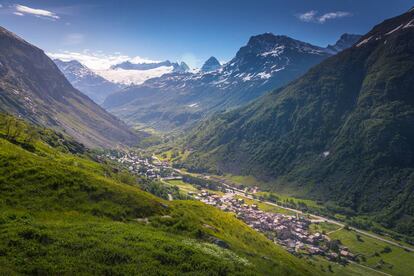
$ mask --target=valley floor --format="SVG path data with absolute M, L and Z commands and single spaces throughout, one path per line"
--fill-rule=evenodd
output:
M 344 223 L 333 219 L 313 214 L 265 200 L 262 196 L 270 196 L 266 193 L 262 192 L 257 188 L 239 189 L 238 183 L 231 180 L 241 180 L 236 177 L 223 177 L 211 175 L 190 173 L 179 169 L 174 169 L 170 167 L 174 174 L 179 177 L 174 179 L 158 177 L 164 184 L 178 188 L 182 194 L 204 202 L 226 211 L 231 211 L 253 228 L 269 237 L 269 231 L 264 231 L 264 221 L 254 222 L 242 218 L 246 209 L 250 214 L 253 209 L 258 210 L 260 214 L 275 214 L 283 218 L 302 216 L 304 220 L 310 223 L 308 230 L 312 233 L 319 233 L 325 235 L 329 241 L 339 241 L 340 248 L 345 250 L 343 254 L 351 253 L 351 257 L 342 257 L 339 262 L 330 257 L 332 253 L 323 252 L 322 254 L 311 254 L 306 250 L 312 245 L 293 246 L 289 248 L 288 243 L 282 242 L 286 249 L 299 257 L 304 258 L 307 262 L 321 271 L 341 275 L 409 275 L 414 268 L 414 248 L 389 238 L 348 226 Z M 212 189 L 182 180 L 183 175 L 216 183 L 220 186 Z M 232 201 L 235 207 L 237 199 L 241 200 L 240 208 L 229 210 L 222 203 Z M 318 206 L 316 202 L 289 197 L 285 197 L 285 201 L 305 202 L 309 205 Z M 151 161 L 160 166 L 169 167 L 169 164 L 156 156 L 152 156 Z M 250 185 L 254 184 L 254 180 L 250 179 Z M 323 246 L 321 250 L 325 250 Z

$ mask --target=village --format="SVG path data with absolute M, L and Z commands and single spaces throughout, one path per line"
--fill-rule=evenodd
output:
M 309 227 L 312 222 L 310 219 L 298 215 L 294 216 L 277 213 L 267 212 L 261 211 L 256 204 L 249 205 L 245 203 L 243 198 L 237 197 L 235 191 L 231 189 L 226 189 L 226 193 L 222 196 L 204 190 L 197 194 L 193 194 L 194 198 L 227 212 L 233 212 L 240 219 L 254 229 L 263 233 L 270 239 L 286 248 L 291 253 L 297 255 L 303 254 L 312 255 L 321 255 L 332 261 L 343 262 L 353 261 L 356 257 L 349 251 L 347 247 L 343 246 L 336 241 L 332 241 L 328 236 L 322 233 L 318 232 L 311 233 Z
M 285 248 L 286 250 L 295 255 L 319 255 L 324 257 L 331 261 L 346 263 L 355 259 L 355 255 L 349 251 L 347 247 L 343 246 L 337 241 L 332 241 L 325 233 L 317 232 L 311 232 L 310 227 L 311 223 L 318 223 L 302 215 L 289 215 L 271 212 L 267 212 L 260 210 L 257 204 L 248 205 L 240 195 L 239 191 L 227 185 L 223 187 L 224 194 L 220 195 L 212 191 L 202 190 L 195 192 L 188 191 L 188 194 L 191 198 L 216 207 L 226 212 L 232 212 L 238 218 L 257 231 L 261 232 L 268 238 Z M 183 178 L 180 173 L 166 162 L 161 161 L 155 157 L 144 157 L 137 153 L 132 152 L 124 153 L 117 152 L 98 156 L 98 158 L 107 158 L 113 161 L 117 162 L 132 173 L 152 179 L 157 179 L 161 181 L 176 180 L 180 180 Z M 256 192 L 257 187 L 249 189 L 250 192 Z
M 130 171 L 131 173 L 146 177 L 150 179 L 162 179 L 166 181 L 176 179 L 182 179 L 181 175 L 176 172 L 173 168 L 169 166 L 168 162 L 161 161 L 154 157 L 145 157 L 137 153 L 133 152 L 123 153 L 118 152 L 114 153 L 108 153 L 104 155 L 99 155 L 98 157 L 99 159 L 106 158 L 117 162 L 124 167 Z

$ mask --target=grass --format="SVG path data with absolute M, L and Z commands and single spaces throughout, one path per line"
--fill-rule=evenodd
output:
M 296 213 L 292 211 L 265 203 L 261 202 L 258 200 L 247 198 L 243 196 L 236 195 L 235 197 L 238 198 L 242 198 L 245 202 L 246 204 L 251 205 L 256 204 L 260 210 L 267 212 L 278 213 L 288 215 L 295 215 Z
M 314 269 L 303 261 L 291 255 L 234 217 L 215 208 L 195 201 L 165 201 L 141 190 L 134 183 L 124 182 L 119 172 L 104 164 L 96 163 L 83 154 L 75 155 L 52 147 L 39 140 L 34 141 L 30 150 L 23 148 L 21 138 L 11 141 L 1 138 L 4 133 L 0 127 L 0 275 L 30 274 L 51 275 L 80 274 L 116 275 L 268 275 L 272 274 L 291 275 L 307 275 L 316 273 Z
M 269 192 L 262 191 L 257 193 L 256 192 L 256 196 L 266 196 L 273 195 L 279 198 L 281 202 L 286 201 L 291 201 L 296 203 L 296 204 L 300 203 L 304 203 L 310 207 L 320 209 L 324 207 L 319 204 L 313 200 L 294 197 L 283 193 Z M 223 176 L 214 176 L 218 178 L 223 178 L 232 182 L 237 185 L 252 186 L 266 186 L 270 183 L 265 183 L 259 180 L 253 176 L 249 176 L 235 175 L 227 174 Z
M 181 180 L 169 180 L 165 182 L 169 183 L 171 185 L 179 187 L 180 189 L 185 191 L 187 192 L 191 191 L 192 192 L 197 192 L 198 190 L 192 185 L 188 183 L 186 183 Z
M 184 182 L 181 180 L 169 180 L 165 182 L 171 185 L 176 186 L 182 190 L 188 193 L 189 192 L 200 192 L 199 190 L 195 188 L 192 184 Z M 202 189 L 205 190 L 209 192 L 214 194 L 223 195 L 224 193 L 220 191 L 212 190 L 204 188 Z
M 14 221 L 6 224 L 2 232 L 0 246 L 3 250 L 4 255 L 0 257 L 1 271 L 18 271 L 25 274 L 81 274 L 142 275 L 175 275 L 185 272 L 208 273 L 219 274 L 226 271 L 230 271 L 241 274 L 250 261 L 243 263 L 239 259 L 245 260 L 229 250 L 215 246 L 213 254 L 208 254 L 192 244 L 198 244 L 198 241 L 175 234 L 171 234 L 156 228 L 138 223 L 124 223 L 101 219 L 97 219 L 91 216 L 83 216 L 77 213 L 64 214 L 47 212 L 36 217 L 19 217 Z
M 405 250 L 370 237 L 360 235 L 359 240 L 356 232 L 343 229 L 328 235 L 332 238 L 341 240 L 342 244 L 348 247 L 353 252 L 361 254 L 365 257 L 366 261 L 360 263 L 366 265 L 393 275 L 411 275 L 414 270 L 414 253 L 405 251 Z M 391 252 L 385 254 L 384 250 L 386 247 L 390 248 Z M 383 264 L 381 264 L 381 260 L 383 260 Z
M 338 231 L 341 227 L 337 225 L 326 222 L 319 222 L 317 223 L 312 223 L 310 226 L 310 231 L 313 233 L 317 232 L 324 233 L 330 233 L 334 231 Z
M 161 152 L 156 155 L 160 160 L 164 161 L 173 162 L 182 161 L 186 159 L 190 153 L 190 151 L 186 150 L 182 150 L 173 148 Z
M 240 184 L 247 186 L 259 186 L 262 182 L 258 180 L 253 176 L 245 176 L 237 175 L 228 174 L 224 175 L 224 178 L 229 180 L 233 182 L 242 185 Z
M 371 269 L 355 264 L 350 263 L 346 265 L 342 265 L 337 263 L 330 262 L 322 257 L 318 256 L 312 256 L 307 258 L 308 263 L 314 266 L 318 270 L 319 270 L 321 274 L 335 275 L 339 275 L 346 276 L 344 275 L 361 276 L 383 276 L 383 274 L 371 270 Z
M 320 209 L 324 207 L 320 205 L 316 202 L 316 201 L 308 199 L 304 199 L 298 198 L 283 194 L 272 192 L 259 192 L 255 195 L 260 196 L 260 195 L 264 196 L 274 195 L 277 197 L 278 197 L 281 202 L 292 201 L 296 204 L 300 203 L 304 203 L 308 206 L 313 208 L 317 208 Z

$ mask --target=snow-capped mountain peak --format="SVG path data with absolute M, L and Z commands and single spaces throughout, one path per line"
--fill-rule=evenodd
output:
M 73 86 L 99 104 L 103 102 L 106 96 L 123 88 L 123 86 L 112 82 L 104 78 L 97 74 L 87 67 L 82 64 L 78 61 L 74 60 L 67 61 L 63 61 L 59 59 L 54 59 L 54 61 L 57 66 L 64 75 Z
M 54 61 L 61 71 L 66 73 L 70 73 L 75 77 L 82 78 L 88 76 L 96 76 L 96 74 L 91 70 L 85 66 L 83 65 L 78 61 L 74 60 L 68 61 L 66 62 L 59 59 L 55 59 Z
M 201 71 L 204 72 L 209 72 L 214 71 L 221 67 L 221 65 L 219 61 L 213 56 L 206 60 L 205 62 L 201 68 Z
M 182 60 L 182 62 L 178 64 L 179 63 L 173 63 L 173 69 L 174 67 L 173 72 L 175 72 L 184 73 L 190 71 L 190 67 L 184 62 Z

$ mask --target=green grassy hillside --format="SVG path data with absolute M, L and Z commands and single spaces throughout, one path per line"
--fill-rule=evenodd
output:
M 195 201 L 165 201 L 140 190 L 137 186 L 121 182 L 120 173 L 107 165 L 94 162 L 87 155 L 82 146 L 52 131 L 37 129 L 11 117 L 0 116 L 0 275 L 24 274 L 37 275 L 51 274 L 150 275 L 303 275 L 314 274 L 314 270 L 302 260 L 292 256 L 257 232 L 251 229 L 232 215 Z

